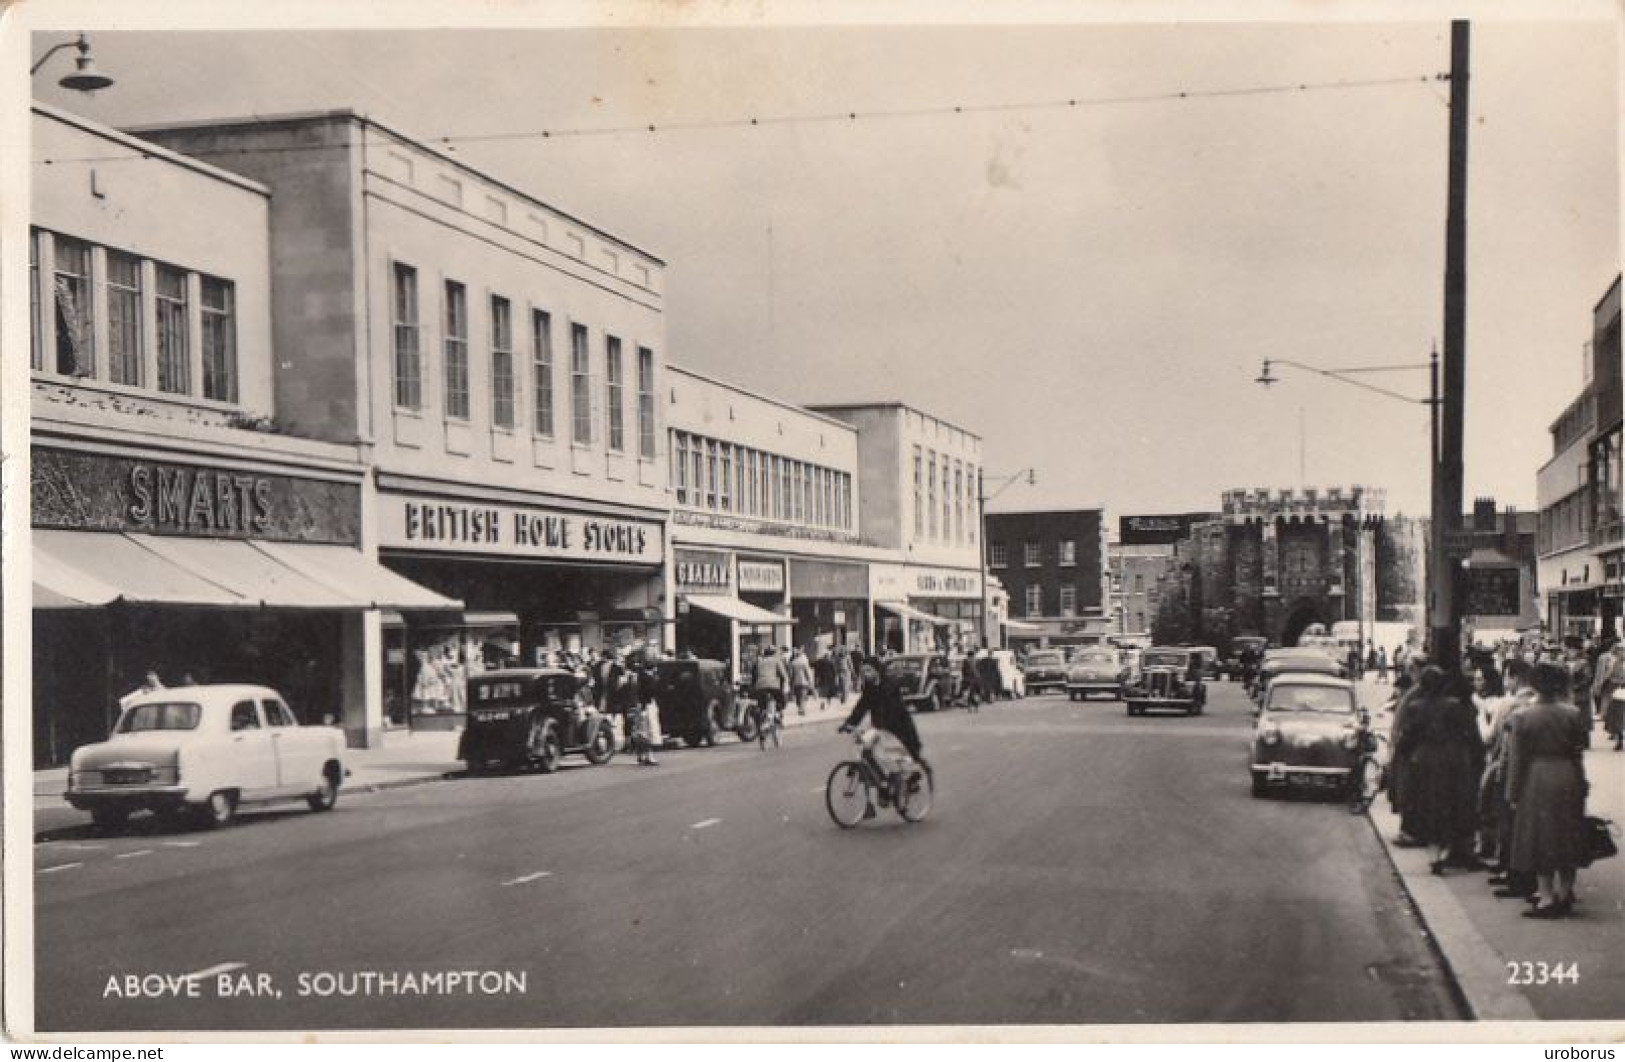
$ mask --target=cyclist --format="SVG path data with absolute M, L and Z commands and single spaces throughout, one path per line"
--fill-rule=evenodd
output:
M 890 733 L 900 742 L 928 776 L 933 776 L 932 766 L 923 758 L 921 742 L 912 718 L 894 681 L 885 676 L 883 665 L 879 660 L 872 658 L 864 661 L 861 670 L 862 690 L 858 702 L 839 729 L 840 733 L 850 733 L 868 714 L 874 728 Z M 899 780 L 894 776 L 891 780 L 894 790 Z

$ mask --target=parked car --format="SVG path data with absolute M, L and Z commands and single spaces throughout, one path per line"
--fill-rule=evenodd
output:
M 221 684 L 155 689 L 129 698 L 108 740 L 80 747 L 72 753 L 65 800 L 78 810 L 89 811 L 98 827 L 119 828 L 134 811 L 146 810 L 162 814 L 191 813 L 212 827 L 227 826 L 241 805 L 303 799 L 315 812 L 333 808 L 346 771 L 343 765 L 346 744 L 342 731 L 330 726 L 301 726 L 277 691 L 260 685 Z
M 946 655 L 939 653 L 913 653 L 899 655 L 889 659 L 886 664 L 887 677 L 896 683 L 905 703 L 916 710 L 937 711 L 957 700 L 963 672 Z
M 1261 705 L 1271 682 L 1283 674 L 1302 674 L 1323 675 L 1338 678 L 1346 678 L 1346 668 L 1341 662 L 1314 648 L 1286 648 L 1267 651 L 1253 691 L 1254 699 Z
M 467 724 L 459 740 L 457 756 L 475 774 L 497 764 L 517 768 L 533 766 L 547 774 L 557 769 L 564 754 L 582 754 L 593 765 L 607 764 L 616 752 L 616 737 L 610 718 L 594 710 L 586 680 L 572 672 L 556 668 L 512 668 L 485 672 L 467 678 Z
M 1221 671 L 1231 680 L 1243 680 L 1243 655 L 1250 650 L 1256 663 L 1261 661 L 1269 641 L 1264 636 L 1250 635 L 1239 635 L 1231 639 L 1228 655 L 1221 662 Z
M 1250 769 L 1253 796 L 1264 796 L 1271 788 L 1296 781 L 1341 788 L 1346 786 L 1359 759 L 1368 719 L 1359 708 L 1352 682 L 1331 676 L 1294 672 L 1283 674 L 1271 683 L 1256 721 Z
M 744 724 L 744 713 L 730 681 L 728 666 L 725 662 L 705 659 L 661 660 L 657 665 L 655 698 L 659 707 L 662 731 L 680 737 L 689 747 L 714 746 L 722 732 L 730 730 L 740 734 L 742 740 L 754 740 L 754 731 L 749 739 L 739 730 Z
M 1031 651 L 1027 656 L 1023 666 L 1026 690 L 1034 694 L 1049 690 L 1061 690 L 1065 688 L 1067 665 L 1065 655 L 1062 650 L 1041 649 Z
M 1025 679 L 1018 659 L 1012 651 L 1004 649 L 995 649 L 977 658 L 978 672 L 990 697 L 1017 698 L 1025 696 Z
M 1183 711 L 1187 715 L 1201 714 L 1205 707 L 1206 690 L 1201 655 L 1195 649 L 1185 648 L 1152 647 L 1142 654 L 1140 672 L 1124 687 L 1123 696 L 1127 703 L 1127 715 L 1140 715 L 1150 709 Z
M 1087 699 L 1091 694 L 1104 693 L 1117 700 L 1122 694 L 1122 685 L 1128 674 L 1120 653 L 1110 646 L 1085 646 L 1076 652 L 1067 672 L 1066 690 L 1071 700 Z
M 1221 677 L 1218 652 L 1216 648 L 1209 646 L 1192 646 L 1193 651 L 1199 654 L 1201 658 L 1201 665 L 1204 678 L 1210 681 L 1218 681 Z

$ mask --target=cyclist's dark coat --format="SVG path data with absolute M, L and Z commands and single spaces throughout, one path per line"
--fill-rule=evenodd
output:
M 856 727 L 867 713 L 870 717 L 872 725 L 893 735 L 900 741 L 916 761 L 924 762 L 921 756 L 921 742 L 911 716 L 895 683 L 887 678 L 877 683 L 865 686 L 856 705 L 845 721 L 846 727 Z

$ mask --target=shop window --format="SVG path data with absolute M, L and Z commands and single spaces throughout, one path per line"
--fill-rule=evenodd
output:
M 394 401 L 397 407 L 415 410 L 422 407 L 421 355 L 419 343 L 418 291 L 416 268 L 397 262 L 393 270 L 393 323 Z
M 611 452 L 624 452 L 624 384 L 621 339 L 612 335 L 605 335 L 606 366 L 606 393 L 608 436 L 608 446 Z
M 466 421 L 470 416 L 467 301 L 465 285 L 455 281 L 447 281 L 444 286 L 444 313 L 443 366 L 445 394 L 445 416 Z
M 532 310 L 533 361 L 533 433 L 539 436 L 550 438 L 555 435 L 554 404 L 554 364 L 551 325 L 551 315 L 546 311 Z
M 491 299 L 491 380 L 492 422 L 496 427 L 512 429 L 515 425 L 515 380 L 513 359 L 512 316 L 510 300 L 494 295 Z
M 158 327 L 158 389 L 168 393 L 187 394 L 191 389 L 190 366 L 188 279 L 184 271 L 165 265 L 156 267 L 156 319 Z
M 142 383 L 140 261 L 136 257 L 109 250 L 106 257 L 106 295 L 108 315 L 108 377 L 114 383 L 137 386 Z
M 640 346 L 637 351 L 638 363 L 638 409 L 639 455 L 642 459 L 653 460 L 656 455 L 654 372 L 654 355 L 651 349 Z
M 590 403 L 590 366 L 587 328 L 580 324 L 571 324 L 572 439 L 575 445 L 587 446 L 592 444 L 592 421 Z
M 87 377 L 94 376 L 93 315 L 90 285 L 92 252 L 89 244 L 59 236 L 55 242 L 55 261 L 54 295 L 56 318 L 56 371 L 61 375 Z
M 238 398 L 238 376 L 235 322 L 235 289 L 231 281 L 205 276 L 201 278 L 200 290 L 203 368 L 203 393 L 205 398 L 226 402 L 236 402 Z

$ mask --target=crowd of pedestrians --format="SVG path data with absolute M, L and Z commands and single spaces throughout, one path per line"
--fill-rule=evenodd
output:
M 1431 872 L 1441 875 L 1454 868 L 1487 872 L 1496 897 L 1527 900 L 1526 918 L 1559 919 L 1575 914 L 1577 872 L 1587 864 L 1585 753 L 1595 719 L 1603 721 L 1616 750 L 1621 747 L 1619 717 L 1625 696 L 1625 646 L 1615 644 L 1605 652 L 1588 653 L 1584 643 L 1526 651 L 1511 647 L 1471 653 L 1456 676 L 1414 654 L 1405 659 L 1394 683 L 1389 796 L 1401 824 L 1396 847 L 1429 847 Z

